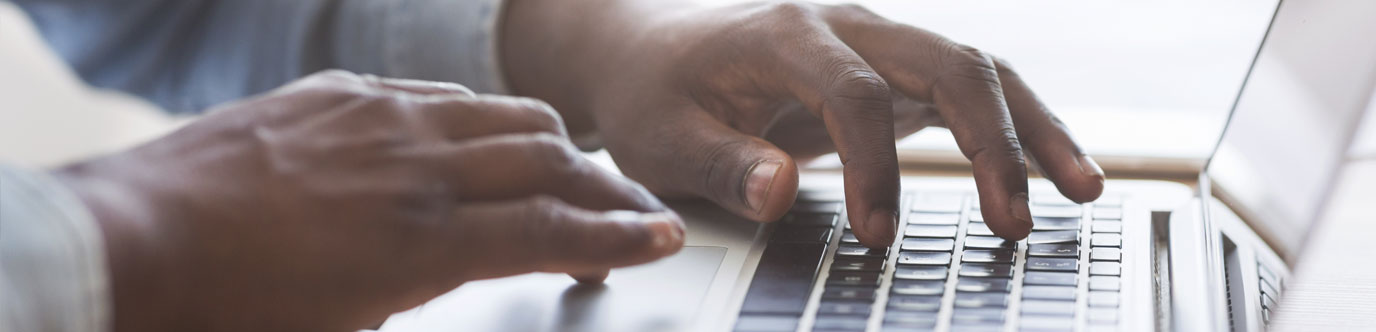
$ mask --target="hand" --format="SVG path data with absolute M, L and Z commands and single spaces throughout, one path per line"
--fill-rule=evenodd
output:
M 57 174 L 85 200 L 105 231 L 110 260 L 117 331 L 354 330 L 366 327 L 470 281 L 537 271 L 571 273 L 585 280 L 601 280 L 609 268 L 642 263 L 674 253 L 682 246 L 682 221 L 640 186 L 583 160 L 567 141 L 560 117 L 547 105 L 530 99 L 474 95 L 461 86 L 330 73 L 312 76 L 260 97 L 223 106 L 179 131 L 137 149 L 62 169 Z
M 1084 203 L 1100 196 L 1104 175 L 1095 162 L 1081 151 L 1066 129 L 1006 64 L 978 50 L 915 27 L 895 23 L 856 6 L 827 6 L 794 2 L 758 3 L 716 8 L 616 0 L 512 0 L 504 24 L 504 67 L 515 92 L 547 100 L 562 110 L 574 137 L 595 132 L 626 174 L 656 193 L 705 197 L 746 218 L 771 222 L 787 211 L 797 193 L 797 160 L 836 150 L 844 166 L 846 204 L 857 238 L 869 247 L 887 247 L 896 237 L 899 178 L 894 140 L 930 124 L 950 127 L 963 154 L 972 162 L 983 214 L 994 233 L 1011 240 L 1025 238 L 1032 226 L 1027 200 L 1025 149 L 1066 197 Z

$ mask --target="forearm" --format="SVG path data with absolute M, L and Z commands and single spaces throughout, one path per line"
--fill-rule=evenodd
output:
M 609 70 L 622 66 L 636 66 L 635 60 L 622 58 L 625 49 L 631 49 L 638 36 L 656 33 L 650 26 L 657 17 L 685 4 L 680 1 L 587 0 L 507 0 L 505 16 L 502 25 L 501 51 L 506 78 L 514 93 L 541 99 L 552 104 L 563 116 L 571 134 L 576 137 L 595 132 L 597 127 L 590 113 L 597 103 L 590 91 Z
M 94 0 L 68 1 L 17 0 L 17 4 L 26 11 L 55 50 L 91 85 L 125 91 L 151 100 L 171 112 L 199 112 L 213 105 L 260 93 L 307 74 L 332 67 L 386 76 L 460 82 L 480 92 L 500 93 L 505 91 L 495 58 L 495 23 L 501 0 L 419 0 L 397 1 L 350 0 L 143 0 L 115 2 Z

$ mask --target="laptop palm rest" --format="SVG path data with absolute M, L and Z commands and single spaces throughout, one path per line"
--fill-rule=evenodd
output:
M 673 256 L 648 264 L 613 270 L 603 285 L 580 285 L 566 275 L 543 273 L 469 283 L 410 312 L 396 315 L 383 326 L 382 331 L 565 331 L 569 332 L 616 331 L 677 331 L 689 327 L 697 314 L 719 267 L 727 252 L 727 248 L 712 246 L 688 246 Z

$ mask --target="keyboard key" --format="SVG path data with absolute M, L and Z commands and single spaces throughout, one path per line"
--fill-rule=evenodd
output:
M 835 254 L 839 257 L 877 257 L 881 258 L 887 256 L 887 249 L 879 250 L 871 249 L 860 245 L 840 244 Z
M 1069 231 L 1035 231 L 1030 233 L 1027 239 L 1029 244 L 1042 244 L 1065 243 L 1078 243 L 1078 231 L 1071 230 Z
M 839 215 L 835 213 L 796 212 L 785 215 L 781 220 L 782 225 L 790 227 L 824 227 L 829 228 L 835 226 Z
M 970 308 L 989 307 L 1007 307 L 1009 294 L 999 293 L 981 293 L 957 292 L 954 301 L 954 307 Z
M 1021 302 L 1021 311 L 1023 315 L 1055 315 L 1072 316 L 1075 311 L 1075 301 L 1069 301 L 1032 300 L 1025 300 Z
M 1059 194 L 1044 193 L 1042 194 L 1035 194 L 1031 196 L 1031 203 L 1035 205 L 1069 206 L 1077 206 L 1081 205 Z
M 1093 291 L 1117 291 L 1121 289 L 1120 278 L 1116 276 L 1091 276 L 1089 279 L 1089 289 Z
M 1018 242 L 1008 241 L 998 237 L 982 236 L 967 236 L 964 242 L 964 248 L 987 249 L 1016 249 Z
M 844 202 L 844 191 L 839 188 L 831 190 L 807 189 L 802 189 L 798 191 L 795 201 L 799 203 L 807 202 L 808 203 L 831 202 Z
M 948 252 L 929 252 L 907 251 L 901 251 L 897 263 L 901 265 L 950 265 L 952 254 Z
M 921 225 L 913 224 L 906 227 L 904 234 L 904 236 L 909 237 L 947 238 L 954 238 L 957 233 L 957 226 L 951 225 Z
M 893 279 L 918 280 L 942 280 L 946 279 L 948 272 L 948 267 L 944 266 L 897 266 Z
M 1090 259 L 1094 261 L 1121 261 L 1121 251 L 1119 248 L 1107 247 L 1092 247 L 1090 255 Z
M 1122 219 L 1122 208 L 1106 207 L 1095 207 L 1093 213 L 1093 219 L 1107 219 L 1118 220 Z
M 865 286 L 878 287 L 881 275 L 873 272 L 832 272 L 827 280 L 827 285 L 832 286 Z
M 1011 290 L 1011 283 L 1009 279 L 997 278 L 976 278 L 962 277 L 957 281 L 956 288 L 957 291 L 966 292 L 1007 292 Z
M 995 235 L 986 223 L 980 222 L 970 222 L 967 227 L 967 235 L 972 236 L 995 236 Z
M 961 210 L 965 195 L 960 193 L 925 193 L 917 196 L 913 203 L 911 210 L 921 212 L 940 212 L 957 213 Z
M 1121 268 L 1120 263 L 1104 261 L 1094 261 L 1096 262 L 1091 262 L 1089 272 L 1092 275 L 1104 275 L 1117 276 L 1121 274 Z
M 827 202 L 805 201 L 796 201 L 789 211 L 799 213 L 826 213 L 835 214 L 840 212 L 843 207 L 843 202 Z
M 1025 315 L 1020 318 L 1019 322 L 1020 328 L 1024 331 L 1030 330 L 1039 331 L 1070 331 L 1074 329 L 1075 325 L 1075 321 L 1073 317 L 1057 316 L 1029 315 Z
M 1274 282 L 1279 280 L 1279 276 L 1268 267 L 1263 264 L 1259 263 L 1257 265 L 1258 269 L 1258 273 L 1263 280 L 1270 282 L 1272 282 L 1272 286 L 1275 286 Z
M 1086 312 L 1087 320 L 1092 323 L 1114 324 L 1117 323 L 1118 317 L 1118 310 L 1115 308 L 1088 308 Z
M 1035 257 L 1029 257 L 1025 267 L 1027 270 L 1050 271 L 1077 271 L 1078 267 L 1078 260 L 1071 258 L 1057 258 Z
M 888 312 L 884 318 L 884 327 L 883 331 L 907 331 L 927 329 L 927 331 L 935 327 L 937 320 L 936 312 Z M 906 329 L 894 329 L 901 327 Z
M 858 237 L 857 239 L 851 231 L 847 230 L 842 233 L 841 243 L 848 244 L 859 244 Z
M 977 207 L 971 211 L 968 216 L 970 222 L 981 223 L 985 222 L 984 216 L 980 210 Z
M 1080 228 L 1080 217 L 1074 217 L 1066 218 L 1064 217 L 1033 217 L 1033 231 L 1040 231 L 1067 230 L 1074 230 L 1078 231 Z
M 859 315 L 868 316 L 872 310 L 872 302 L 844 301 L 823 301 L 819 303 L 818 312 L 819 315 L 827 315 L 831 314 L 840 315 Z
M 961 261 L 969 263 L 1003 263 L 1010 264 L 1014 262 L 1016 255 L 1016 251 L 1009 249 L 997 249 L 991 250 L 979 249 L 963 250 Z
M 954 247 L 954 239 L 948 239 L 914 238 L 904 238 L 901 247 L 902 250 L 923 251 L 952 251 Z
M 1052 286 L 1028 285 L 1023 287 L 1023 299 L 1030 299 L 1053 300 L 1059 300 L 1074 301 L 1076 297 L 1077 288 L 1072 286 Z
M 1272 285 L 1267 282 L 1263 279 L 1260 283 L 1260 288 L 1262 293 L 1272 295 L 1279 296 L 1279 291 Z
M 742 313 L 778 313 L 801 314 L 805 307 L 826 248 L 826 244 L 808 243 L 780 243 L 769 245 L 763 253 L 742 307 Z
M 748 314 L 743 314 L 738 317 L 734 331 L 741 332 L 791 332 L 796 330 L 801 317 L 790 315 L 770 315 Z
M 825 286 L 821 299 L 828 300 L 847 300 L 866 301 L 873 302 L 877 296 L 877 287 L 850 286 Z
M 1111 247 L 1121 247 L 1122 243 L 1121 235 L 1113 233 L 1094 233 L 1091 237 L 1091 245 L 1096 247 L 1100 246 Z
M 1117 307 L 1119 304 L 1119 292 L 1103 291 L 1090 291 L 1088 297 L 1088 304 L 1092 307 Z
M 1094 220 L 1092 224 L 1092 231 L 1098 233 L 1121 233 L 1122 227 L 1122 222 L 1119 220 Z
M 1082 214 L 1082 207 L 1077 205 L 1075 206 L 1039 206 L 1035 205 L 1030 207 L 1030 211 L 1033 217 L 1040 217 L 1079 218 Z
M 1013 268 L 1011 264 L 967 263 L 960 266 L 959 275 L 963 277 L 988 277 L 1013 278 Z
M 891 292 L 895 294 L 906 295 L 939 295 L 945 292 L 945 282 L 933 280 L 894 280 L 892 285 Z
M 955 213 L 913 213 L 909 215 L 908 224 L 943 225 L 957 225 L 959 222 L 959 214 Z
M 1001 324 L 1004 322 L 1005 314 L 1004 316 L 1005 309 L 1001 308 L 955 308 L 952 312 L 951 320 L 953 325 L 962 325 L 988 323 Z
M 831 266 L 831 271 L 881 272 L 884 270 L 885 262 L 883 258 L 863 257 L 842 257 L 835 260 Z
M 868 324 L 868 318 L 864 317 L 844 315 L 818 315 L 813 326 L 814 330 L 865 330 Z
M 1118 207 L 1122 205 L 1123 199 L 1122 195 L 1104 193 L 1106 194 L 1101 195 L 1094 203 L 1095 206 Z
M 781 227 L 772 234 L 770 241 L 772 243 L 826 243 L 830 242 L 832 232 L 833 228 L 815 227 Z
M 1032 244 L 1028 246 L 1027 256 L 1044 257 L 1079 257 L 1079 249 L 1077 244 L 1071 243 L 1063 243 L 1061 244 Z
M 941 305 L 941 296 L 898 295 L 890 295 L 888 303 L 888 312 L 901 311 L 928 312 L 934 312 L 938 311 Z
M 1024 275 L 1024 279 L 1023 283 L 1026 285 L 1046 285 L 1069 286 L 1073 286 L 1077 285 L 1077 280 L 1078 276 L 1076 273 L 1060 272 L 1027 271 Z

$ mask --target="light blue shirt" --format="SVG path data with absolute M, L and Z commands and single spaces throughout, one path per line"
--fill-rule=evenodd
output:
M 47 42 L 89 84 L 145 97 L 172 113 L 197 113 L 213 105 L 264 92 L 305 75 L 325 69 L 336 68 L 382 76 L 457 82 L 482 93 L 504 93 L 506 89 L 499 69 L 497 36 L 503 0 L 12 0 L 30 16 Z M 75 195 L 42 172 L 0 165 L 0 331 L 108 332 L 112 315 L 104 243 L 98 224 Z

